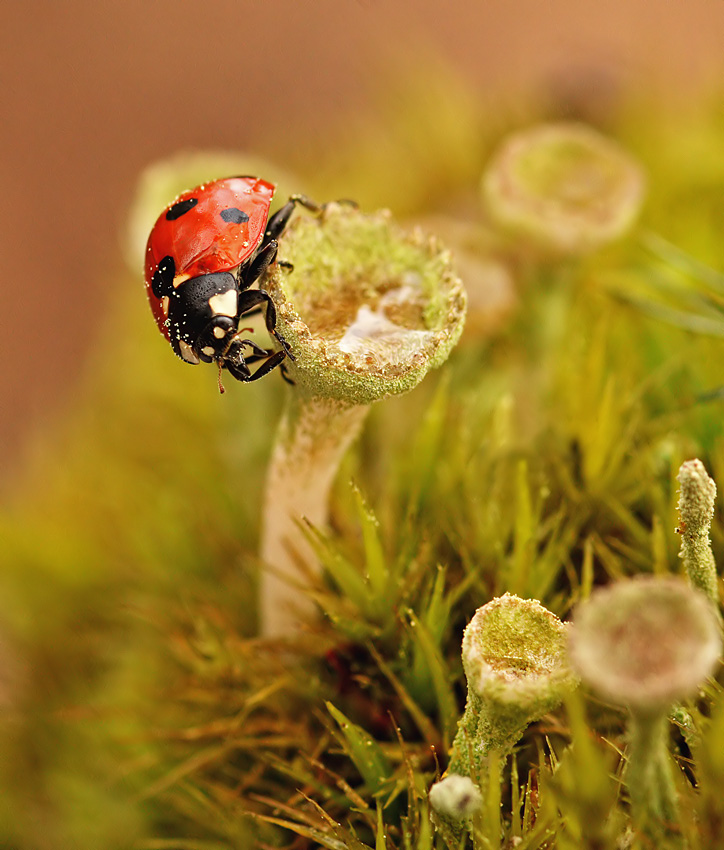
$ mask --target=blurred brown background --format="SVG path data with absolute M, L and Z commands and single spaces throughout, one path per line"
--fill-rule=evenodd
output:
M 98 318 L 110 303 L 104 287 L 121 278 L 120 233 L 137 174 L 151 161 L 188 147 L 263 150 L 272 137 L 277 160 L 303 140 L 306 151 L 324 158 L 330 128 L 371 105 L 380 70 L 395 54 L 422 63 L 444 58 L 483 95 L 537 94 L 553 79 L 572 77 L 582 69 L 609 72 L 624 86 L 652 89 L 673 102 L 721 85 L 724 68 L 724 2 L 720 0 L 365 0 L 136 0 L 115 2 L 29 0 L 5 4 L 0 39 L 3 209 L 0 248 L 3 259 L 0 382 L 0 482 L 12 472 L 34 432 L 50 427 L 71 401 L 84 361 L 97 343 Z

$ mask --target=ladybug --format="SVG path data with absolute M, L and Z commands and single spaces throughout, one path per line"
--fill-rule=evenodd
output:
M 146 250 L 145 274 L 146 288 L 152 311 L 159 328 L 177 355 L 189 364 L 217 362 L 219 369 L 219 386 L 222 393 L 221 371 L 224 367 L 238 381 L 249 382 L 265 376 L 286 358 L 295 359 L 288 345 L 276 328 L 276 310 L 268 293 L 251 287 L 276 259 L 279 237 L 284 230 L 296 205 L 300 204 L 317 213 L 322 208 L 302 195 L 293 195 L 276 214 L 268 216 L 276 185 L 257 177 L 242 176 L 219 179 L 183 193 L 161 213 L 150 234 Z M 281 350 L 267 349 L 242 336 L 248 328 L 239 328 L 242 315 L 266 307 L 265 317 L 267 329 L 281 346 Z M 248 365 L 263 360 L 262 365 L 252 373 Z

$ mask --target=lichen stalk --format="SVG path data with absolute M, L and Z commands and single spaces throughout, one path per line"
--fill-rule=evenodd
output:
M 716 564 L 711 545 L 710 530 L 714 512 L 717 488 L 714 480 L 708 475 L 704 466 L 700 460 L 694 459 L 682 464 L 677 477 L 680 487 L 679 511 L 680 519 L 678 530 L 681 536 L 681 546 L 679 556 L 683 560 L 690 583 L 703 592 L 715 604 L 720 622 L 718 579 Z
M 323 530 L 328 523 L 330 490 L 342 457 L 359 433 L 369 409 L 368 405 L 355 405 L 307 394 L 295 388 L 289 392 L 270 461 L 265 493 L 261 556 L 266 565 L 262 579 L 260 611 L 262 633 L 269 637 L 280 637 L 298 632 L 300 620 L 310 620 L 314 611 L 314 603 L 309 595 L 300 591 L 300 586 L 308 585 L 311 577 L 319 574 L 319 562 L 300 524 L 306 521 Z
M 633 818 L 640 830 L 655 840 L 672 831 L 675 835 L 678 816 L 677 796 L 668 744 L 669 717 L 661 713 L 632 710 L 628 728 L 629 740 L 626 781 L 631 801 Z

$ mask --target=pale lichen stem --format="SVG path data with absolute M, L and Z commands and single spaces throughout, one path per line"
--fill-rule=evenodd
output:
M 324 531 L 328 523 L 330 491 L 342 457 L 359 433 L 369 409 L 369 405 L 350 405 L 337 400 L 309 396 L 296 387 L 290 390 L 269 466 L 265 497 L 261 557 L 266 566 L 261 583 L 261 632 L 268 637 L 282 637 L 298 632 L 298 621 L 312 620 L 314 601 L 300 587 L 300 579 L 306 572 L 306 579 L 319 574 L 319 561 L 301 526 L 303 520 Z

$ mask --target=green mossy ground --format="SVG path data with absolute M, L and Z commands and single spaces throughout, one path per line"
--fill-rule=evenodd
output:
M 724 258 L 724 108 L 723 101 L 687 115 L 640 102 L 603 117 L 603 127 L 643 162 L 650 180 L 650 198 L 640 229 L 625 243 L 576 263 L 542 264 L 508 254 L 519 295 L 518 307 L 487 337 L 465 336 L 449 361 L 410 395 L 379 403 L 336 482 L 330 536 L 313 533 L 327 577 L 314 592 L 325 615 L 288 653 L 254 638 L 258 535 L 265 466 L 286 385 L 274 377 L 218 395 L 213 369 L 191 369 L 173 357 L 152 326 L 138 275 L 114 282 L 118 298 L 106 339 L 90 366 L 80 398 L 55 432 L 43 440 L 0 515 L 1 737 L 0 845 L 16 850 L 241 850 L 264 845 L 351 850 L 458 846 L 429 822 L 426 791 L 444 766 L 466 695 L 459 653 L 462 629 L 477 607 L 504 591 L 538 599 L 563 619 L 592 586 L 638 573 L 679 573 L 675 474 L 681 462 L 697 455 L 720 484 L 724 482 L 724 415 L 721 398 L 701 399 L 724 384 L 722 302 Z M 476 827 L 475 848 L 613 848 L 628 825 L 622 712 L 581 695 L 528 729 L 504 770 L 502 787 L 492 781 Z M 505 127 L 438 73 L 431 84 L 448 85 L 443 115 L 430 113 L 428 85 L 402 114 L 339 141 L 334 163 L 297 162 L 304 190 L 317 199 L 355 196 L 364 209 L 385 205 L 400 215 L 451 213 L 483 226 L 476 193 L 483 163 Z M 671 730 L 685 838 L 693 849 L 724 844 L 724 694 L 716 684 Z M 724 559 L 723 511 L 718 505 L 713 530 L 715 556 Z M 683 330 L 673 322 L 696 324 L 711 335 Z

